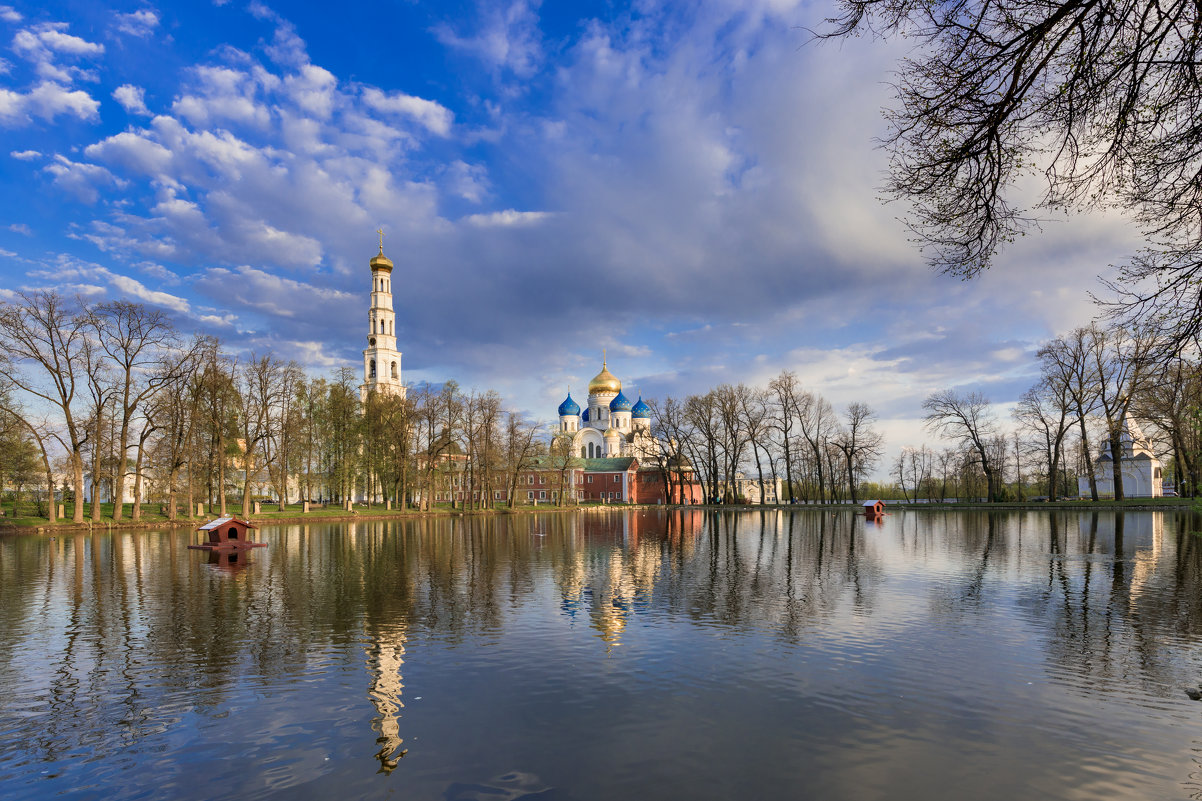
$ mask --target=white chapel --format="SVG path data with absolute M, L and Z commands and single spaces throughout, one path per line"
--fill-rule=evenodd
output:
M 1125 418 L 1120 438 L 1122 453 L 1121 464 L 1123 489 L 1125 497 L 1161 497 L 1163 493 L 1162 467 L 1151 447 L 1150 442 L 1134 419 L 1129 416 Z M 1102 452 L 1093 465 L 1099 497 L 1114 495 L 1113 462 L 1109 441 L 1104 444 Z M 1084 475 L 1078 477 L 1078 493 L 1083 496 L 1090 494 L 1089 477 Z

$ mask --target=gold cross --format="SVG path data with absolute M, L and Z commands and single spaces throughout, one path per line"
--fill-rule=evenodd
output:
M 379 236 L 379 249 L 381 254 L 383 254 L 383 245 L 384 233 L 381 226 L 376 232 Z

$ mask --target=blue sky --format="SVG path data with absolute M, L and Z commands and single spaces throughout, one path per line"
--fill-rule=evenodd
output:
M 806 32 L 832 13 L 829 4 L 778 0 L 700 3 L 372 3 L 277 5 L 231 0 L 209 4 L 59 3 L 0 6 L 0 293 L 49 285 L 97 300 L 126 297 L 167 309 L 182 329 L 216 334 L 233 350 L 269 347 L 317 372 L 361 364 L 376 227 L 384 226 L 393 275 L 405 377 L 495 389 L 536 417 L 551 418 L 568 385 L 580 397 L 607 347 L 614 373 L 651 397 L 702 391 L 720 382 L 763 383 L 786 367 L 838 406 L 860 399 L 877 409 L 891 450 L 927 439 L 918 426 L 922 398 L 945 385 L 982 390 L 999 403 L 1011 402 L 1033 381 L 1038 343 L 1091 318 L 1095 277 L 1136 247 L 1132 229 L 1113 213 L 1051 220 L 1010 248 L 989 275 L 968 283 L 930 273 L 897 220 L 905 208 L 878 201 L 886 155 L 874 146 L 901 44 L 868 40 L 812 44 Z M 1019 194 L 1037 195 L 1036 179 Z

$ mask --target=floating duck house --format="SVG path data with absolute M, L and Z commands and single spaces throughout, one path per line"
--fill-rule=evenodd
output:
M 248 530 L 256 527 L 251 522 L 230 516 L 226 516 L 211 521 L 201 526 L 198 530 L 205 533 L 205 540 L 202 544 L 189 545 L 188 548 L 212 551 L 216 550 L 247 549 L 257 547 L 266 547 L 266 543 L 251 542 L 248 537 Z
M 884 501 L 876 500 L 867 500 L 863 502 L 862 508 L 863 512 L 866 517 L 879 517 L 885 515 L 885 505 Z

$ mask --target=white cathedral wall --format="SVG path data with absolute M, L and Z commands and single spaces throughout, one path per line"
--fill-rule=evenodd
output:
M 1123 462 L 1122 470 L 1124 495 L 1128 497 L 1161 497 L 1163 493 L 1160 481 L 1154 480 L 1154 469 L 1160 466 L 1158 460 L 1131 460 Z M 1113 462 L 1095 465 L 1096 484 L 1099 496 L 1114 496 L 1113 473 Z M 1088 476 L 1079 476 L 1078 481 L 1078 495 L 1088 496 L 1090 492 Z

